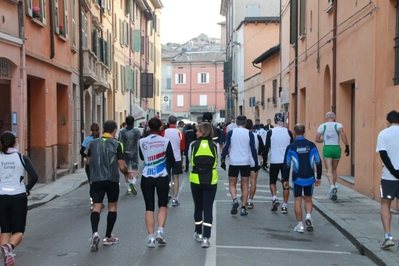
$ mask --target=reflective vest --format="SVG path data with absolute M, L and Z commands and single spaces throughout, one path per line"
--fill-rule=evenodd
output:
M 216 145 L 212 140 L 206 139 L 201 139 L 194 142 L 191 147 L 191 159 L 190 161 L 193 169 L 190 173 L 190 182 L 196 184 L 207 184 L 216 185 L 218 181 L 218 174 L 216 170 L 218 159 L 217 149 Z

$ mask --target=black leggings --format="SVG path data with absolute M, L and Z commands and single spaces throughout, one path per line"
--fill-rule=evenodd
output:
M 213 204 L 217 190 L 217 185 L 203 184 L 197 184 L 191 183 L 191 189 L 195 207 L 194 214 L 195 230 L 198 234 L 202 234 L 202 226 L 204 226 L 204 232 L 203 237 L 210 238 L 211 234 L 211 230 L 213 218 Z
M 145 203 L 146 211 L 150 211 L 154 212 L 155 208 L 155 188 L 157 193 L 158 199 L 158 207 L 167 207 L 168 202 L 169 182 L 168 176 L 160 177 L 155 178 L 142 176 L 141 181 L 141 188 L 143 195 Z

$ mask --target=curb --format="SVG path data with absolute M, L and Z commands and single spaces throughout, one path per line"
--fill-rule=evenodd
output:
M 333 225 L 357 248 L 362 255 L 364 255 L 378 265 L 385 266 L 397 265 L 397 261 L 396 261 L 388 255 L 357 230 L 349 225 L 343 220 L 325 207 L 313 198 L 313 206 Z

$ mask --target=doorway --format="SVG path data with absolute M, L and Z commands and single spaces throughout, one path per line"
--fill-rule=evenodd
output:
M 5 131 L 10 131 L 12 130 L 11 119 L 11 90 L 10 81 L 6 80 L 0 80 L 0 96 L 1 94 L 0 103 L 0 134 L 1 134 Z

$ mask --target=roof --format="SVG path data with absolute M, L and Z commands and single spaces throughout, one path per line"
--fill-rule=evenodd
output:
M 224 62 L 226 58 L 225 51 L 203 51 L 199 52 L 192 52 L 194 53 L 188 52 L 182 53 L 174 59 L 174 62 L 186 63 L 189 62 L 193 63 L 198 62 Z
M 252 63 L 256 64 L 261 63 L 269 58 L 280 51 L 280 44 L 276 45 L 277 46 L 272 47 L 265 52 L 254 60 Z

